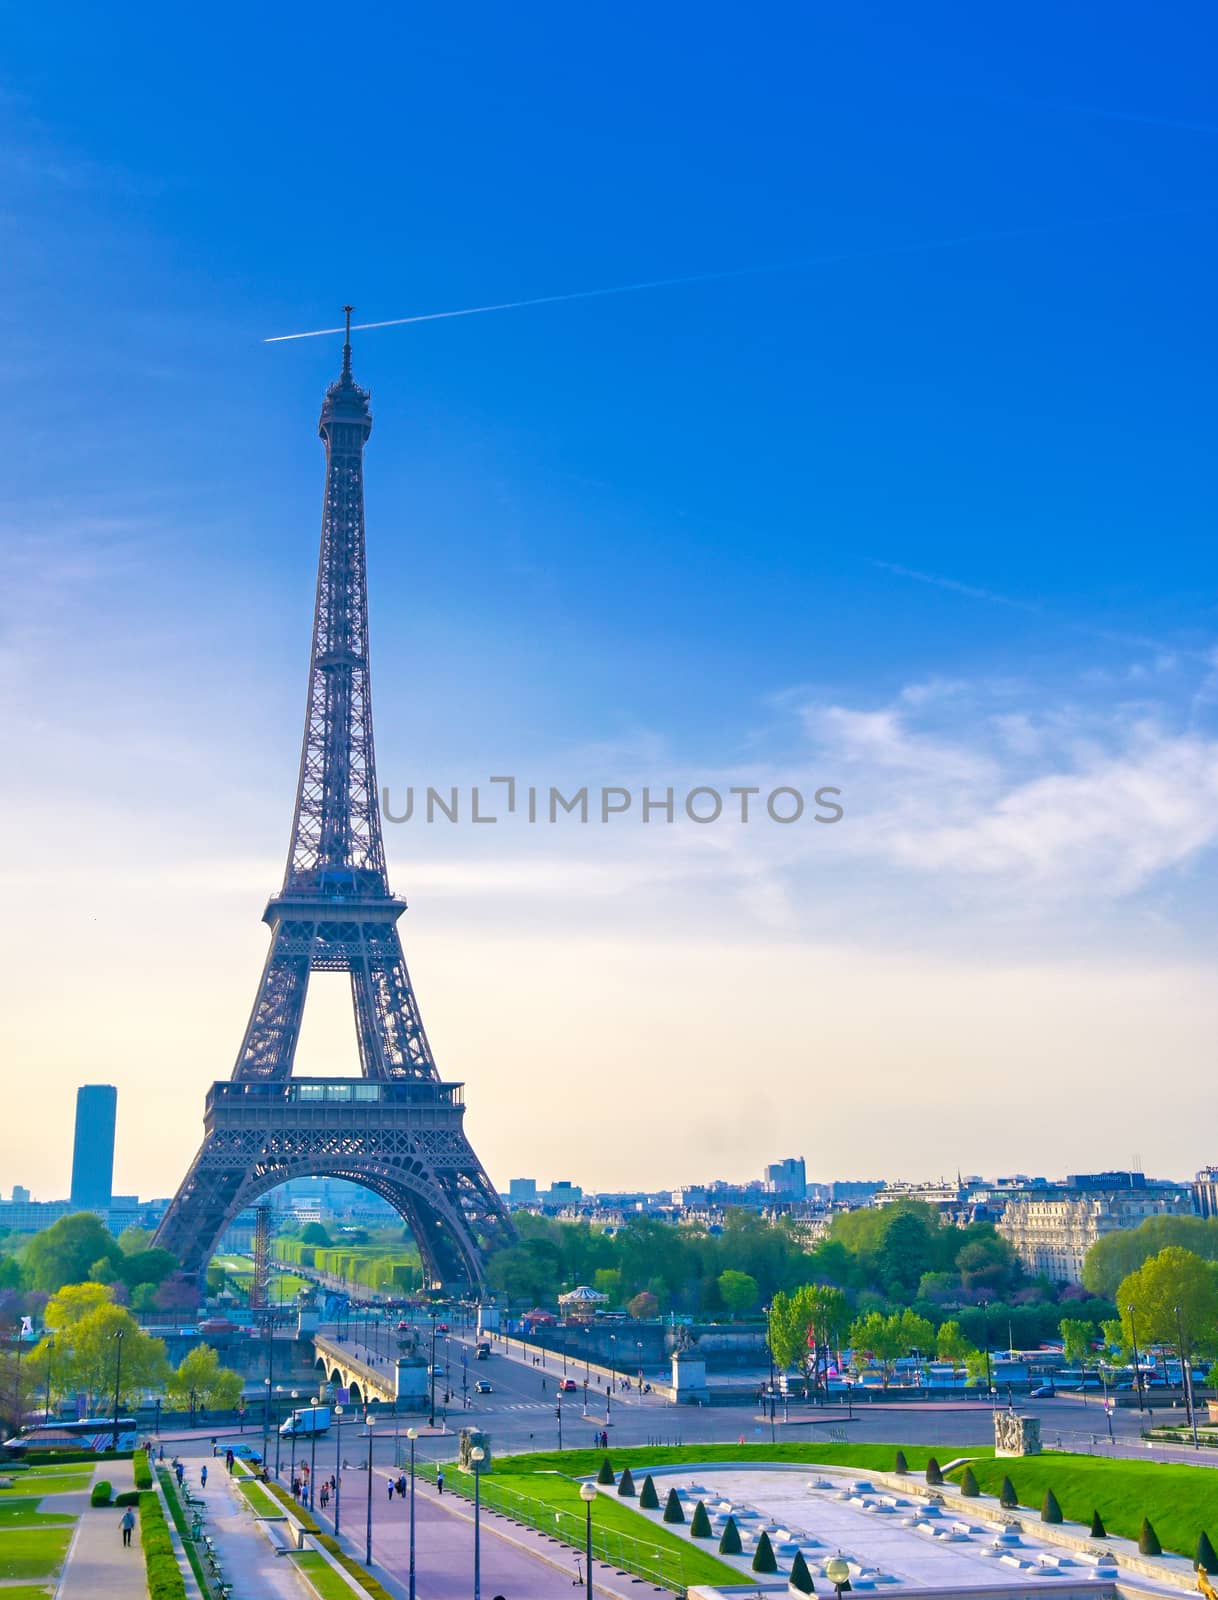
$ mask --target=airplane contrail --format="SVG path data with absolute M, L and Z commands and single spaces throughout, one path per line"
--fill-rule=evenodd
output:
M 634 282 L 470 307 L 354 324 L 351 331 L 364 331 L 639 292 L 746 277 L 803 270 L 820 266 L 925 253 L 978 244 L 1001 242 L 1074 228 L 1150 219 L 1204 209 L 1200 207 L 1183 207 L 1168 210 L 1071 219 L 1012 229 L 953 236 L 938 239 L 821 254 L 776 263 L 760 264 Z M 267 337 L 265 343 L 285 342 L 345 333 L 345 327 L 338 326 Z

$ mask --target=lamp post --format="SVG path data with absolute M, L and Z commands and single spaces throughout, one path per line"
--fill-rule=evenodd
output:
M 987 1397 L 994 1406 L 994 1397 L 992 1391 L 992 1383 L 989 1347 L 988 1320 L 988 1301 L 983 1300 L 980 1302 L 983 1316 L 983 1335 L 986 1377 L 987 1385 Z
M 276 1427 L 275 1432 L 276 1451 L 275 1460 L 275 1473 L 277 1480 L 280 1472 L 281 1459 L 280 1457 L 281 1437 L 278 1426 L 278 1414 L 279 1404 L 277 1399 L 275 1414 Z M 283 1385 L 277 1385 L 275 1389 L 276 1396 L 281 1400 L 284 1390 Z
M 585 1481 L 580 1487 L 580 1498 L 584 1501 L 586 1513 L 585 1538 L 585 1600 L 592 1600 L 592 1505 L 598 1496 L 595 1485 Z
M 561 1453 L 563 1448 L 562 1437 L 562 1410 L 561 1391 L 556 1404 L 556 1414 L 558 1438 L 558 1448 Z
M 849 1563 L 840 1555 L 829 1560 L 825 1565 L 824 1571 L 826 1576 L 834 1585 L 838 1600 L 849 1581 Z
M 269 1439 L 272 1386 L 270 1376 L 263 1379 L 264 1391 L 263 1449 L 263 1463 L 265 1466 L 269 1453 Z M 192 1417 L 193 1415 L 193 1392 L 192 1394 Z
M 1130 1323 L 1130 1332 L 1134 1363 L 1134 1385 L 1140 1413 L 1144 1412 L 1144 1407 L 1139 1358 L 1136 1335 L 1135 1307 L 1130 1303 L 1126 1308 Z
M 1180 1309 L 1178 1305 L 1173 1308 L 1177 1331 L 1181 1378 L 1181 1384 L 1185 1400 L 1187 1422 L 1191 1429 L 1195 1449 L 1199 1449 L 1199 1445 L 1192 1393 L 1191 1361 L 1186 1372 L 1185 1359 L 1185 1350 Z
M 415 1508 L 415 1457 L 416 1441 L 418 1436 L 416 1428 L 412 1427 L 407 1430 L 407 1436 L 410 1442 L 409 1535 L 409 1575 L 408 1600 L 416 1600 Z
M 46 1344 L 47 1360 L 45 1405 L 44 1422 L 49 1424 L 50 1408 L 51 1399 L 52 1363 L 51 1359 L 55 1346 L 53 1339 L 47 1339 Z
M 126 1334 L 126 1329 L 118 1329 L 112 1336 L 117 1343 L 116 1376 L 115 1385 L 112 1442 L 112 1449 L 117 1452 L 118 1446 L 121 1376 L 122 1342 Z
M 638 1368 L 637 1372 L 638 1382 L 638 1390 L 641 1404 L 643 1388 L 643 1342 L 640 1340 L 636 1340 L 636 1348 L 638 1360 Z
M 316 1452 L 317 1430 L 318 1421 L 317 1412 L 320 1402 L 320 1396 L 313 1396 L 310 1402 L 313 1412 L 312 1417 L 310 1474 L 308 1490 L 308 1504 L 311 1512 L 315 1503 Z
M 340 1530 L 341 1451 L 341 1419 L 344 1408 L 339 1404 L 332 1409 L 335 1422 L 334 1522 L 334 1529 L 336 1538 Z
M 290 1473 L 291 1482 L 294 1486 L 296 1480 L 295 1467 L 296 1444 L 298 1419 L 296 1413 L 296 1402 L 299 1398 L 299 1391 L 292 1390 L 291 1397 L 293 1403 L 291 1415 L 292 1421 L 291 1439 L 292 1443 Z
M 474 1557 L 473 1584 L 473 1600 L 480 1600 L 480 1487 L 481 1465 L 485 1457 L 485 1450 L 480 1446 L 476 1446 L 469 1452 L 473 1468 L 475 1492 Z
M 610 1376 L 606 1391 L 606 1423 L 609 1424 L 612 1397 L 612 1393 L 616 1383 L 616 1335 L 610 1334 Z
M 437 1316 L 434 1307 L 431 1312 L 431 1331 L 430 1390 L 429 1427 L 434 1428 L 435 1424 L 435 1365 L 436 1343 L 436 1324 Z
M 366 1543 L 365 1565 L 371 1565 L 372 1559 L 372 1483 L 373 1427 L 376 1420 L 375 1415 L 368 1411 L 366 1418 L 368 1445 L 367 1480 Z
M 263 1330 L 267 1343 L 267 1372 L 265 1380 L 265 1401 L 263 1439 L 263 1464 L 265 1469 L 269 1449 L 268 1432 L 272 1390 L 273 1386 L 273 1353 L 274 1349 L 273 1328 L 269 1313 L 264 1313 Z

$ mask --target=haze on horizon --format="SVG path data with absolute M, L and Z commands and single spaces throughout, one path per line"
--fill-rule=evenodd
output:
M 299 751 L 322 483 L 316 416 L 340 341 L 262 344 L 268 330 L 327 326 L 346 299 L 370 322 L 437 308 L 560 298 L 510 315 L 444 319 L 358 336 L 354 372 L 372 391 L 368 534 L 379 781 L 394 795 L 514 774 L 522 785 L 841 787 L 842 824 L 387 824 L 386 840 L 409 968 L 442 1073 L 466 1081 L 470 1138 L 497 1185 L 519 1174 L 615 1188 L 758 1176 L 766 1161 L 803 1153 L 813 1179 L 1082 1171 L 1132 1165 L 1177 1177 L 1213 1161 L 1218 737 L 1212 288 L 1215 252 L 1212 13 L 1188 4 L 1145 33 L 1143 13 L 1118 5 L 1100 33 L 1044 4 L 1001 18 L 952 4 L 828 13 L 787 6 L 744 35 L 723 13 L 622 11 L 612 32 L 546 4 L 520 16 L 371 7 L 340 74 L 325 10 L 305 4 L 290 34 L 255 15 L 230 34 L 140 5 L 107 17 L 78 5 L 14 17 L 0 87 L 7 488 L 0 524 L 0 798 L 7 823 L 0 1189 L 66 1194 L 75 1086 L 105 1080 L 120 1088 L 116 1188 L 172 1194 L 197 1146 L 207 1085 L 230 1072 L 267 947 L 260 910 L 281 879 Z M 298 1070 L 355 1069 L 347 988 L 314 976 Z M 663 279 L 649 292 L 563 299 L 577 288 Z M 818 265 L 757 276 L 736 268 L 816 258 Z

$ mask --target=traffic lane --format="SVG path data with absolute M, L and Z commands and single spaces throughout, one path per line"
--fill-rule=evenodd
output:
M 586 1387 L 588 1404 L 595 1402 L 603 1410 L 606 1393 L 606 1382 L 580 1371 L 580 1364 L 572 1359 L 563 1367 L 561 1354 L 549 1353 L 549 1363 L 544 1367 L 534 1364 L 532 1356 L 508 1349 L 492 1347 L 492 1356 L 487 1360 L 475 1364 L 484 1371 L 498 1364 L 504 1363 L 523 1374 L 532 1374 L 536 1381 L 536 1395 L 542 1399 L 557 1393 L 558 1382 L 565 1377 L 575 1381 L 576 1389 L 564 1395 L 564 1403 L 579 1400 L 582 1407 Z M 667 1407 L 672 1403 L 655 1392 L 641 1395 L 634 1384 L 637 1380 L 632 1379 L 631 1389 L 615 1388 L 612 1392 L 613 1405 L 639 1405 Z

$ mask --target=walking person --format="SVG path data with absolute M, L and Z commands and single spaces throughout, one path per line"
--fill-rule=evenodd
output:
M 436 1478 L 438 1494 L 442 1497 L 443 1491 L 444 1476 L 442 1468 L 438 1468 Z
M 392 1479 L 387 1482 L 388 1500 L 391 1503 L 393 1499 L 395 1491 L 395 1485 Z
M 206 1488 L 208 1473 L 208 1469 L 206 1464 L 202 1464 L 200 1471 L 200 1484 L 202 1488 Z
M 120 1522 L 123 1547 L 130 1547 L 131 1543 L 132 1532 L 135 1526 L 135 1516 L 131 1507 L 127 1507 Z

